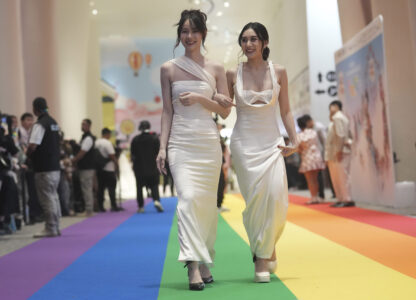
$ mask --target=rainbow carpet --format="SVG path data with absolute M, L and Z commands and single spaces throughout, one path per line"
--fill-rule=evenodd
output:
M 100 214 L 64 229 L 60 238 L 40 240 L 0 258 L 0 298 L 5 300 L 24 299 L 177 299 L 254 299 L 347 300 L 366 299 L 416 300 L 416 219 L 358 208 L 331 209 L 327 204 L 311 206 L 304 205 L 305 198 L 291 195 L 287 224 L 283 235 L 276 248 L 279 266 L 270 284 L 253 284 L 253 266 L 241 215 L 244 208 L 244 202 L 240 195 L 227 195 L 224 204 L 231 211 L 222 213 L 218 225 L 216 267 L 212 270 L 216 283 L 208 286 L 203 292 L 191 292 L 187 290 L 186 270 L 176 261 L 178 253 L 177 229 L 175 216 L 176 198 L 163 198 L 165 213 L 157 213 L 151 204 L 147 205 L 145 214 L 135 214 L 136 208 L 134 201 L 126 202 L 124 212 Z

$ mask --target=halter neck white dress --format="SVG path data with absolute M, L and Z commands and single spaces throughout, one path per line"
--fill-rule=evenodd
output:
M 237 121 L 231 137 L 231 142 L 230 146 L 234 165 L 240 189 L 246 203 L 246 207 L 243 213 L 243 222 L 248 235 L 252 254 L 259 258 L 271 258 L 276 244 L 284 229 L 288 205 L 288 193 L 287 180 L 284 159 L 277 145 L 284 145 L 284 140 L 280 133 L 277 120 L 277 108 L 280 89 L 272 62 L 268 62 L 273 85 L 272 89 L 259 92 L 243 89 L 243 63 L 240 63 L 237 70 L 236 83 L 234 87 L 237 110 Z
M 184 107 L 178 99 L 181 92 L 195 92 L 212 98 L 216 88 L 215 78 L 190 58 L 183 56 L 170 61 L 178 67 L 201 80 L 184 80 L 173 82 L 171 91 L 174 114 L 168 144 L 168 162 L 176 186 L 178 198 L 177 212 L 178 222 L 178 235 L 180 246 L 179 261 L 183 262 L 190 261 L 197 261 L 212 266 L 215 254 L 214 245 L 216 237 L 218 212 L 216 204 L 217 198 L 217 193 L 222 157 L 219 134 L 211 112 L 198 103 Z

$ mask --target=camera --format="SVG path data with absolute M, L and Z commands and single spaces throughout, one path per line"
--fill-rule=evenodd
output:
M 11 122 L 12 124 L 11 116 L 4 114 L 0 111 L 0 138 L 4 136 L 6 136 L 10 134 L 11 130 Z
M 4 114 L 0 112 L 0 170 L 7 170 L 11 168 L 10 160 L 10 156 L 14 155 L 19 151 L 14 143 L 12 136 L 12 116 Z

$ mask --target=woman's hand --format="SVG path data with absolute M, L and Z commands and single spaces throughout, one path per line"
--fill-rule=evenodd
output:
M 190 106 L 198 102 L 199 100 L 200 95 L 196 93 L 192 92 L 185 92 L 180 94 L 179 99 L 183 106 Z
M 293 154 L 298 151 L 299 145 L 299 144 L 296 137 L 296 141 L 291 142 L 287 145 L 278 145 L 278 148 L 282 151 L 282 155 L 285 157 L 287 157 Z
M 167 175 L 167 171 L 165 166 L 166 162 L 166 150 L 162 149 L 160 149 L 157 157 L 156 160 L 157 167 L 160 173 L 166 175 Z
M 222 106 L 226 108 L 232 107 L 233 106 L 237 106 L 233 103 L 232 99 L 222 94 L 215 94 L 213 98 L 213 100 L 220 104 Z
M 281 151 L 282 149 L 282 155 L 285 157 L 287 157 L 295 153 L 296 151 L 297 153 L 297 147 L 291 146 L 283 146 L 279 145 L 278 147 Z

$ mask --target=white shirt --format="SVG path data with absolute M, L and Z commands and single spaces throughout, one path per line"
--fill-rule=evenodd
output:
M 90 136 L 88 136 L 82 141 L 81 146 L 81 150 L 86 151 L 84 152 L 88 152 L 92 147 L 94 143 L 93 138 Z
M 43 139 L 45 132 L 45 128 L 41 125 L 39 123 L 35 123 L 32 128 L 29 140 L 29 144 L 33 144 L 40 145 Z
M 115 155 L 115 151 L 114 148 L 112 144 L 109 140 L 102 138 L 99 139 L 95 141 L 95 148 L 99 150 L 103 157 L 107 158 L 111 155 Z M 115 171 L 115 165 L 113 161 L 109 161 L 102 170 L 106 171 L 113 172 Z
M 19 144 L 22 146 L 26 147 L 28 145 L 31 131 L 31 129 L 27 130 L 23 127 L 20 127 L 19 130 L 20 137 L 19 140 Z
M 349 121 L 347 117 L 340 111 L 334 114 L 330 123 L 328 127 L 328 132 L 325 149 L 325 161 L 336 161 L 336 154 L 341 151 L 344 153 L 350 153 L 351 143 L 349 129 Z

